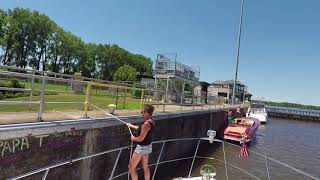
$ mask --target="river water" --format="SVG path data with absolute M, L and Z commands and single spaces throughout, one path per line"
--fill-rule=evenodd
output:
M 317 177 L 320 177 L 320 122 L 312 122 L 292 120 L 274 119 L 270 118 L 268 124 L 260 126 L 257 132 L 254 140 L 252 144 L 250 149 L 254 151 L 263 153 L 280 161 L 288 164 L 303 171 L 311 174 Z
M 239 147 L 229 144 L 225 144 L 226 157 L 228 164 L 228 174 L 229 180 L 234 179 L 268 179 L 268 170 L 270 179 L 291 179 L 303 180 L 306 179 L 313 179 L 306 175 L 299 173 L 292 169 L 278 162 L 279 161 L 292 167 L 303 171 L 311 175 L 320 179 L 320 122 L 312 122 L 269 118 L 267 124 L 262 124 L 257 131 L 255 136 L 249 147 L 250 151 L 250 156 L 246 158 L 241 158 L 238 156 L 240 151 Z M 217 179 L 226 179 L 223 157 L 222 145 L 214 148 L 208 148 L 210 145 L 203 144 L 199 147 L 199 151 L 198 155 L 215 158 L 215 160 L 196 160 L 194 168 L 193 175 L 199 175 L 200 167 L 205 164 L 210 164 L 217 170 Z M 265 157 L 254 152 L 264 154 L 274 159 L 269 159 L 265 160 Z M 239 170 L 238 167 L 240 167 L 243 171 Z

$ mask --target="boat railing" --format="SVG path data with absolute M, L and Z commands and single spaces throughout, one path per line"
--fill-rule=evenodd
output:
M 202 176 L 198 172 L 199 166 L 205 164 L 203 163 L 213 165 L 217 171 L 217 179 L 239 179 L 239 177 L 261 180 L 262 179 L 280 179 L 292 174 L 300 179 L 318 179 L 312 175 L 273 158 L 257 152 L 249 150 L 251 156 L 243 158 L 238 158 L 239 146 L 217 139 L 213 140 L 214 149 L 209 149 L 210 145 L 208 136 L 203 138 L 186 138 L 162 140 L 153 142 L 153 145 L 161 145 L 160 152 L 156 159 L 156 161 L 148 166 L 154 168 L 152 175 L 151 173 L 152 180 L 159 179 L 160 173 L 156 174 L 160 165 L 165 165 L 170 166 L 170 163 L 189 160 L 191 164 L 187 165 L 187 171 L 183 172 L 183 177 Z M 124 151 L 127 151 L 132 146 L 125 146 L 123 147 L 117 148 L 73 159 L 44 167 L 13 177 L 8 179 L 13 180 L 22 179 L 39 173 L 43 173 L 42 180 L 46 180 L 49 173 L 52 169 L 70 165 L 73 163 L 109 154 L 110 153 L 117 153 L 117 155 L 110 174 L 106 179 L 113 180 L 125 176 L 130 180 L 128 170 L 122 170 L 123 172 L 116 174 L 116 170 L 119 163 L 120 157 Z M 192 154 L 188 156 L 169 159 L 163 158 L 165 147 L 171 143 L 178 143 L 185 142 L 188 141 L 192 142 L 195 148 Z M 205 152 L 209 150 L 209 154 Z M 141 167 L 136 170 L 141 170 Z

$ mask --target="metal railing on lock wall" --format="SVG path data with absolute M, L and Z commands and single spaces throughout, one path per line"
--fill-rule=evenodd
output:
M 84 108 L 84 116 L 86 117 L 88 116 L 88 112 L 90 105 L 90 98 L 91 92 L 93 87 L 104 88 L 112 88 L 117 89 L 117 93 L 119 89 L 122 90 L 132 90 L 139 91 L 141 92 L 140 99 L 140 109 L 144 108 L 143 107 L 143 103 L 145 91 L 145 89 L 132 87 L 121 86 L 108 84 L 104 84 L 91 82 L 89 82 L 88 81 L 85 95 Z M 126 96 L 126 92 L 125 91 L 125 95 L 124 98 Z
M 122 83 L 99 80 L 75 75 L 69 75 L 57 73 L 34 70 L 0 65 L 0 79 L 5 77 L 8 79 L 16 78 L 21 79 L 30 79 L 30 88 L 22 88 L 0 87 L 0 91 L 25 92 L 29 92 L 29 96 L 28 101 L 0 101 L 0 105 L 21 105 L 28 106 L 31 111 L 31 107 L 38 106 L 37 117 L 37 121 L 43 121 L 43 113 L 46 105 L 60 105 L 64 104 L 73 105 L 84 105 L 84 116 L 87 117 L 89 108 L 91 103 L 90 98 L 93 88 L 110 88 L 119 90 L 122 90 L 123 94 L 123 102 L 122 109 L 125 109 L 126 104 L 127 92 L 135 90 L 140 92 L 140 96 L 134 98 L 140 98 L 140 108 L 142 108 L 143 104 L 151 104 L 161 107 L 162 112 L 171 111 L 188 111 L 199 110 L 222 109 L 235 108 L 239 106 L 246 108 L 247 104 L 234 105 L 224 104 L 219 105 L 209 101 L 205 104 L 203 96 L 197 96 L 196 94 L 186 95 L 182 98 L 182 96 L 175 102 L 170 102 L 172 97 L 176 96 L 176 94 L 168 94 L 164 91 L 155 89 L 137 88 Z M 67 101 L 61 102 L 57 101 L 53 102 L 44 100 L 47 92 L 57 93 L 74 94 L 73 90 L 76 85 L 79 85 L 86 88 L 84 94 L 85 99 L 84 102 L 77 102 Z M 45 87 L 51 83 L 49 82 L 54 82 L 54 84 L 61 83 L 67 86 L 65 91 L 59 90 L 49 90 Z M 33 101 L 36 91 L 38 94 L 39 100 Z M 38 84 L 38 88 L 35 87 L 36 81 Z M 118 93 L 116 98 L 118 101 Z M 120 106 L 116 105 L 118 109 Z M 171 107 L 173 104 L 174 108 Z
M 35 74 L 36 70 L 31 74 L 22 73 L 6 71 L 0 71 L 0 75 L 2 76 L 6 76 L 12 78 L 30 78 L 31 80 L 31 84 L 29 89 L 20 88 L 16 88 L 0 87 L 0 90 L 3 90 L 17 92 L 28 92 L 30 93 L 29 97 L 29 101 L 0 101 L 0 105 L 28 105 L 29 107 L 38 105 L 39 107 L 37 121 L 41 121 L 42 119 L 42 114 L 44 110 L 44 106 L 47 104 L 78 104 L 80 105 L 84 103 L 82 102 L 45 102 L 45 92 L 66 93 L 74 93 L 71 91 L 64 91 L 48 90 L 44 89 L 46 88 L 47 81 L 61 82 L 66 83 L 70 83 L 71 85 L 74 83 L 80 83 L 85 84 L 88 82 L 82 81 L 69 79 L 50 77 L 49 76 L 37 75 Z M 39 97 L 39 101 L 31 101 L 34 96 L 35 92 L 39 92 L 40 93 Z M 40 89 L 35 89 L 35 82 L 36 80 L 40 82 L 41 82 Z M 17 68 L 18 71 L 21 68 Z
M 83 81 L 87 81 L 101 83 L 117 85 L 132 87 L 132 84 L 131 84 L 124 82 L 120 82 L 110 81 L 99 79 L 91 78 L 83 76 L 76 75 L 72 75 L 59 73 L 47 71 L 43 71 L 31 69 L 21 68 L 12 66 L 0 65 L 0 69 L 5 69 L 15 71 L 23 72 L 26 74 L 35 74 L 57 78 L 70 79 L 76 79 L 80 77 Z M 4 72 L 12 72 L 10 71 L 1 71 Z
M 85 112 L 85 116 L 87 113 L 89 102 L 90 90 L 92 86 L 113 88 L 131 90 L 136 90 L 141 91 L 141 95 L 140 108 L 142 107 L 142 103 L 144 94 L 144 89 L 136 88 L 130 86 L 126 84 L 119 82 L 112 82 L 83 77 L 81 76 L 76 76 L 57 73 L 40 71 L 36 70 L 32 70 L 21 68 L 0 65 L 0 75 L 1 79 L 11 80 L 13 79 L 26 80 L 24 79 L 30 80 L 30 88 L 22 88 L 4 87 L 0 87 L 0 91 L 23 92 L 29 92 L 29 101 L 0 101 L 0 105 L 24 105 L 29 106 L 29 110 L 31 110 L 31 106 L 39 106 L 37 121 L 41 121 L 44 110 L 44 106 L 48 104 L 53 105 L 60 104 L 75 104 L 84 105 Z M 87 86 L 87 90 L 85 95 L 86 99 L 84 102 L 49 102 L 44 99 L 46 92 L 61 93 L 75 93 L 72 90 L 68 91 L 68 86 L 70 86 L 70 89 L 73 89 L 74 84 L 80 84 L 81 88 Z M 49 81 L 53 81 L 56 85 L 56 82 L 66 83 L 66 91 L 50 90 L 46 89 L 46 85 L 49 84 Z M 33 101 L 33 97 L 35 96 L 35 92 L 39 92 L 39 101 Z M 40 82 L 40 88 L 36 90 L 35 86 L 36 82 Z M 104 83 L 90 82 L 92 81 L 98 81 Z M 4 69 L 12 70 L 10 71 L 2 70 Z M 12 72 L 16 70 L 18 72 Z M 109 84 L 102 84 L 107 83 Z
M 31 83 L 30 88 L 27 89 L 23 88 L 1 87 L 0 86 L 0 90 L 6 91 L 19 92 L 29 92 L 29 101 L 0 101 L 0 105 L 26 105 L 30 107 L 33 106 L 39 106 L 37 121 L 42 121 L 42 115 L 44 111 L 44 106 L 47 104 L 53 105 L 60 104 L 75 104 L 84 105 L 84 114 L 87 118 L 87 113 L 89 109 L 90 103 L 90 98 L 92 87 L 113 88 L 119 90 L 131 90 L 140 91 L 141 95 L 140 100 L 140 109 L 143 105 L 144 93 L 145 89 L 126 86 L 118 85 L 114 83 L 112 84 L 105 84 L 80 80 L 76 80 L 75 78 L 79 78 L 79 76 L 74 76 L 55 73 L 51 73 L 39 71 L 35 70 L 27 70 L 27 69 L 11 67 L 9 66 L 9 69 L 19 71 L 23 70 L 30 73 L 26 73 L 7 71 L 0 71 L 0 77 L 7 77 L 7 79 L 18 78 L 23 79 L 25 78 L 30 79 Z M 60 82 L 64 83 L 68 83 L 72 88 L 74 84 L 79 84 L 82 88 L 86 86 L 85 98 L 85 102 L 53 102 L 45 101 L 44 97 L 45 97 L 46 92 L 63 93 L 69 93 L 73 94 L 75 91 L 67 91 L 47 90 L 46 87 L 49 81 Z M 46 75 L 51 74 L 58 76 L 74 78 L 75 79 L 71 79 L 52 77 L 43 75 L 45 73 Z M 33 99 L 35 92 L 39 92 L 39 101 L 33 101 Z M 35 85 L 36 81 L 40 81 L 40 89 L 35 89 Z M 0 66 L 0 68 L 8 68 L 7 66 Z M 41 75 L 37 75 L 36 73 L 43 73 Z M 81 76 L 80 79 L 84 79 Z

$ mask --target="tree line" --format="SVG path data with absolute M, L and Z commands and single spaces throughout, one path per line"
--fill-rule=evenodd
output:
M 137 54 L 133 54 L 114 44 L 102 44 L 86 43 L 76 36 L 60 27 L 47 16 L 36 11 L 32 11 L 28 9 L 18 8 L 10 10 L 0 10 L 0 64 L 25 68 L 28 67 L 38 70 L 49 71 L 67 74 L 73 74 L 76 72 L 81 72 L 83 76 L 94 78 L 98 78 L 106 80 L 113 80 L 115 72 L 121 67 L 126 67 L 130 66 L 136 70 L 137 74 L 144 74 L 151 75 L 152 67 L 152 60 L 142 55 Z M 118 77 L 114 79 L 122 79 Z
M 320 110 L 320 106 L 308 105 L 299 104 L 295 103 L 284 102 L 280 102 L 264 101 L 252 101 L 255 102 L 260 103 L 271 106 L 285 107 L 290 108 L 306 109 L 311 110 Z

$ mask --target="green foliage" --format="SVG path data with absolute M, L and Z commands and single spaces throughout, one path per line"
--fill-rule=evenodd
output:
M 0 90 L 0 99 L 9 98 L 19 97 L 26 96 L 27 93 L 23 92 L 18 92 L 6 90 Z M 17 88 L 24 88 L 24 84 L 19 82 L 18 80 L 14 79 L 13 80 L 7 81 L 1 81 L 0 83 L 0 87 Z
M 1 80 L 0 83 L 0 87 L 16 88 L 25 88 L 25 85 L 23 83 L 16 79 L 12 79 L 10 80 Z
M 69 32 L 65 31 L 45 15 L 38 12 L 20 8 L 5 11 L 0 9 L 0 63 L 6 65 L 13 65 L 19 67 L 30 67 L 38 70 L 51 71 L 59 73 L 72 74 L 76 72 L 81 72 L 83 76 L 89 77 L 100 78 L 107 80 L 112 80 L 114 74 L 117 69 L 127 64 L 136 69 L 139 74 L 144 74 L 151 75 L 152 65 L 151 59 L 139 54 L 133 54 L 116 45 L 85 43 L 78 37 Z
M 0 87 L 15 88 L 30 88 L 30 84 L 24 84 L 23 81 L 20 81 L 16 79 L 13 79 L 9 80 L 0 80 Z M 19 97 L 26 97 L 30 96 L 30 93 L 25 91 L 26 92 L 22 91 L 21 92 L 17 91 L 5 90 L 0 90 L 0 99 L 7 99 Z M 46 86 L 47 90 L 58 90 L 62 91 L 66 88 L 59 85 L 49 85 L 49 84 Z M 36 88 L 34 89 L 40 89 L 41 83 L 35 83 L 34 87 Z M 59 93 L 53 92 L 45 92 L 45 95 L 55 95 Z M 40 94 L 40 92 L 38 91 L 34 91 L 33 94 L 33 96 L 39 96 Z
M 0 9 L 0 37 L 2 37 L 4 33 L 4 28 L 6 21 L 5 17 L 6 19 L 6 12 Z
M 186 84 L 185 89 L 185 91 L 193 92 L 196 86 L 195 84 Z
M 14 79 L 12 81 L 11 79 L 10 87 L 17 88 L 24 88 L 24 84 L 20 83 L 18 80 Z
M 138 73 L 135 68 L 132 67 L 128 65 L 125 65 L 121 67 L 114 73 L 113 78 L 114 81 L 136 81 L 136 80 Z
M 305 105 L 301 104 L 293 103 L 284 102 L 280 102 L 264 101 L 258 101 L 261 103 L 266 104 L 264 105 L 275 106 L 281 107 L 296 108 L 303 109 L 316 110 L 320 110 L 320 106 Z

